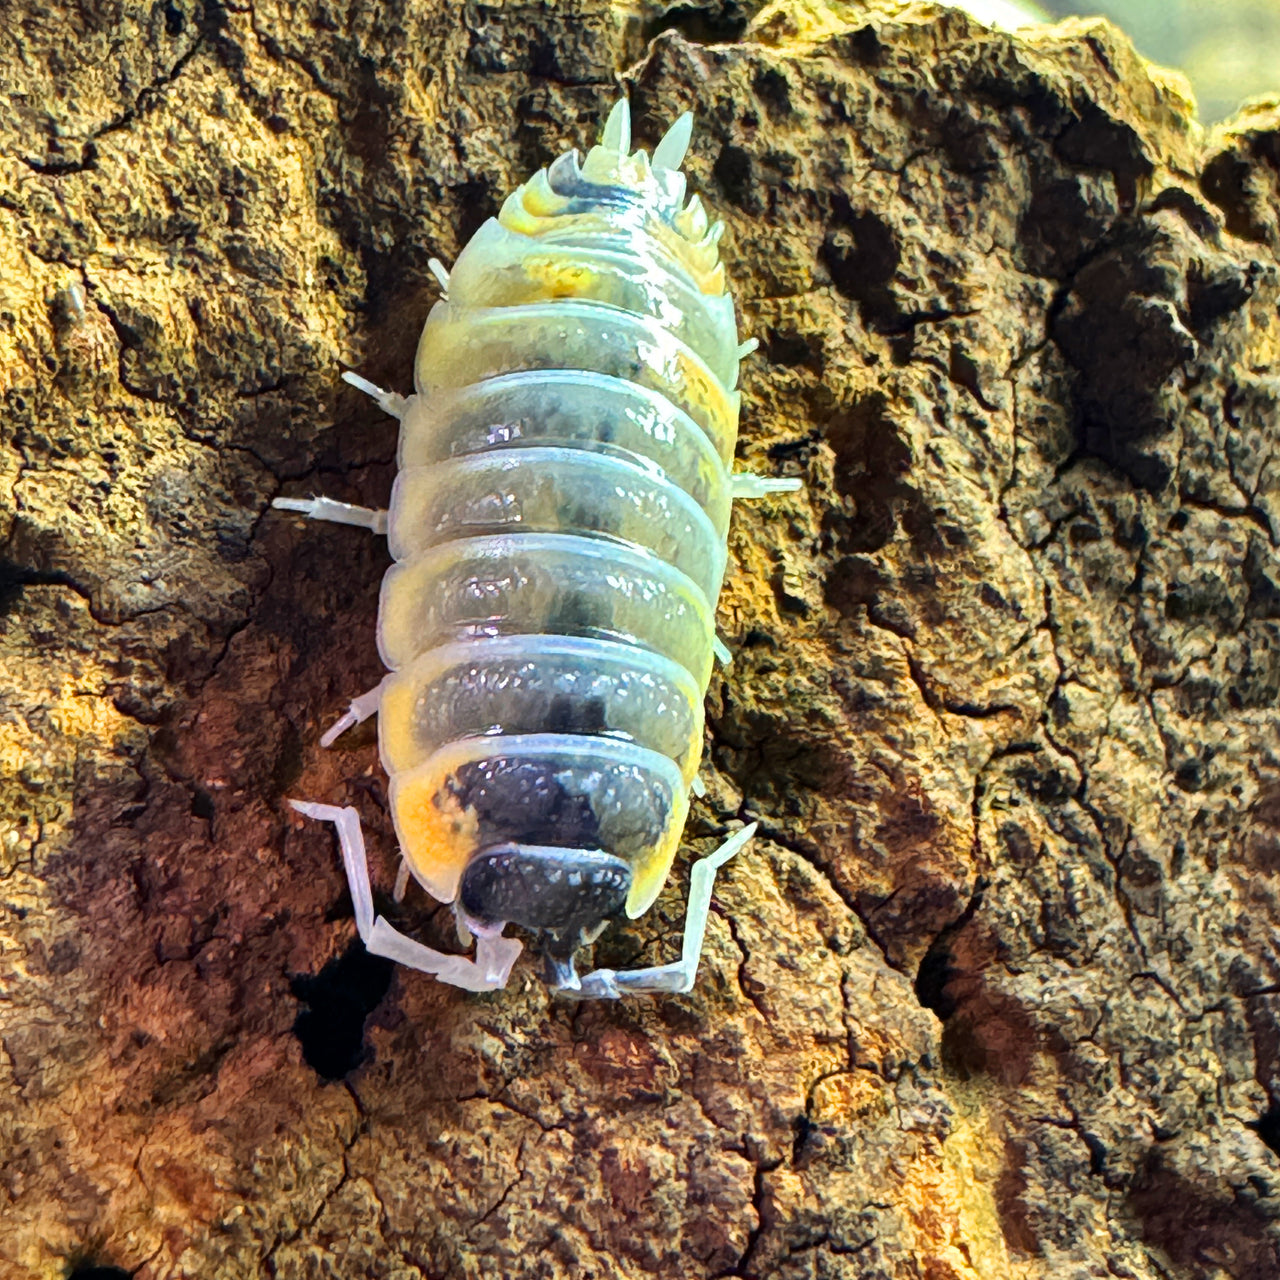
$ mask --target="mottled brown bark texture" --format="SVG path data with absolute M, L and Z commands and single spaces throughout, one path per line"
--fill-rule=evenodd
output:
M 161 1278 L 768 1277 L 778 1280 L 1272 1280 L 1280 1274 L 1280 555 L 1280 200 L 1280 109 L 1263 104 L 1206 137 L 1180 89 L 1102 22 L 1002 35 L 952 10 L 780 3 L 765 9 L 359 0 L 15 4 L 7 9 L 0 142 L 0 602 L 0 1277 L 54 1277 L 98 1265 Z M 289 819 L 287 796 L 354 804 L 364 817 L 384 911 L 428 942 L 450 945 L 450 916 L 417 893 L 389 902 L 396 857 L 371 724 L 322 753 L 317 732 L 381 674 L 372 639 L 384 544 L 360 532 L 269 511 L 279 492 L 383 504 L 393 476 L 394 424 L 337 378 L 344 365 L 405 391 L 417 332 L 437 292 L 426 261 L 450 258 L 511 188 L 567 145 L 587 145 L 622 87 L 648 145 L 681 109 L 696 111 L 692 182 L 727 220 L 726 260 L 759 354 L 745 368 L 741 465 L 807 485 L 736 513 L 720 628 L 737 655 L 708 698 L 708 796 L 693 807 L 687 849 L 705 853 L 735 817 L 758 816 L 762 836 L 723 873 L 698 986 L 689 997 L 579 1006 L 551 998 L 526 964 L 506 992 L 473 997 L 364 955 L 329 829 Z M 652 914 L 601 939 L 597 964 L 660 963 L 677 947 L 688 854 Z

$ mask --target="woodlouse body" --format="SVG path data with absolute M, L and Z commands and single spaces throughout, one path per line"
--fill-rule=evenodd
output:
M 447 296 L 431 310 L 415 358 L 415 394 L 404 401 L 350 376 L 402 419 L 398 474 L 386 523 L 393 557 L 380 598 L 378 642 L 389 675 L 378 693 L 381 757 L 390 777 L 395 830 L 410 871 L 435 898 L 456 904 L 461 932 L 487 940 L 489 977 L 515 957 L 501 931 L 510 922 L 539 932 L 557 985 L 579 990 L 571 953 L 620 908 L 633 918 L 649 908 L 668 875 L 681 835 L 702 751 L 703 701 L 717 646 L 714 627 L 732 499 L 797 485 L 731 476 L 739 409 L 737 327 L 717 248 L 721 224 L 710 225 L 697 197 L 687 203 L 681 164 L 692 126 L 686 114 L 653 152 L 631 152 L 629 114 L 623 101 L 583 163 L 570 151 L 518 189 L 470 241 L 447 277 Z M 686 973 L 626 983 L 627 975 L 587 975 L 585 994 L 617 995 L 620 989 L 684 989 L 691 982 L 697 951 Z M 371 695 L 355 703 L 343 725 L 370 713 Z

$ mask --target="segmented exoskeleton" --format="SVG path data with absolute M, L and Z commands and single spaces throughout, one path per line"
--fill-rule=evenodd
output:
M 739 410 L 738 364 L 755 343 L 740 345 L 717 246 L 723 224 L 711 224 L 681 171 L 693 117 L 682 115 L 650 156 L 631 149 L 629 106 L 622 100 L 583 163 L 570 151 L 515 191 L 467 245 L 450 273 L 432 263 L 448 293 L 430 312 L 415 359 L 415 394 L 405 399 L 345 374 L 401 421 L 398 475 L 387 514 L 318 499 L 277 499 L 276 506 L 387 531 L 395 561 L 382 586 L 377 640 L 390 677 L 355 702 L 322 743 L 377 710 L 395 827 L 407 869 L 437 900 L 454 904 L 463 945 L 477 938 L 476 961 L 423 947 L 375 916 L 356 811 L 295 801 L 295 809 L 337 823 L 361 936 L 370 949 L 472 990 L 504 986 L 522 943 L 502 935 L 509 923 L 537 932 L 554 986 L 584 996 L 690 989 L 696 972 L 715 869 L 747 842 L 755 826 L 741 830 L 693 869 L 682 960 L 649 969 L 576 975 L 572 954 L 621 910 L 633 918 L 648 910 L 668 875 L 681 836 L 702 752 L 704 697 L 718 643 L 714 629 L 732 499 L 798 487 L 798 482 L 731 475 Z

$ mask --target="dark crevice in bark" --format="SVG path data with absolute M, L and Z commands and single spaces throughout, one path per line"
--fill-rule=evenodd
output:
M 366 1021 L 387 995 L 395 967 L 391 961 L 368 952 L 361 941 L 355 939 L 343 954 L 330 961 L 318 974 L 291 977 L 290 988 L 294 997 L 306 1006 L 296 1017 L 293 1029 L 308 1063 L 324 1081 L 340 1080 L 366 1060 L 364 1029 Z

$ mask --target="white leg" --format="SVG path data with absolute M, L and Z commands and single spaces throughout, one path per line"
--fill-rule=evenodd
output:
M 447 298 L 449 282 L 449 272 L 438 258 L 433 257 L 428 260 L 428 268 L 440 285 L 443 295 Z
M 320 740 L 320 747 L 327 748 L 343 733 L 368 719 L 377 712 L 383 688 L 391 677 L 387 676 L 376 686 L 352 700 L 347 711 L 324 733 Z
M 344 371 L 341 376 L 344 381 L 373 398 L 383 410 L 391 416 L 401 418 L 405 410 L 406 400 L 397 393 L 386 391 L 361 376 L 350 371 Z
M 742 361 L 757 350 L 759 346 L 759 339 L 755 337 L 751 337 L 740 343 L 737 349 L 737 358 Z
M 393 900 L 398 903 L 402 902 L 406 894 L 410 877 L 410 867 L 407 859 L 402 856 L 393 890 Z M 463 945 L 469 945 L 469 940 Z
M 581 998 L 620 998 L 623 994 L 642 993 L 685 993 L 693 988 L 703 945 L 716 871 L 747 844 L 755 833 L 757 823 L 751 823 L 725 841 L 715 852 L 695 863 L 691 871 L 681 960 L 666 965 L 627 971 L 597 970 L 582 976 L 580 989 L 568 994 Z
M 291 800 L 291 807 L 306 816 L 335 824 L 354 906 L 358 933 L 369 951 L 435 976 L 442 982 L 472 991 L 487 991 L 505 986 L 523 944 L 517 939 L 498 936 L 478 939 L 475 962 L 464 956 L 441 953 L 416 942 L 389 925 L 381 916 L 375 916 L 364 841 L 356 809 Z
M 310 518 L 367 528 L 378 534 L 387 534 L 387 512 L 348 504 L 322 497 L 306 499 L 276 498 L 272 504 L 274 508 L 299 512 Z M 386 413 L 399 419 L 403 416 L 407 401 L 397 393 L 386 391 L 352 371 L 343 371 L 342 379 L 373 398 Z
M 739 473 L 731 476 L 732 488 L 732 497 L 734 501 L 757 499 L 773 493 L 795 492 L 803 488 L 803 482 L 798 478 L 769 478 L 747 473 Z
M 326 521 L 366 528 L 377 534 L 387 534 L 387 511 L 367 508 L 339 502 L 328 498 L 321 497 L 307 499 L 277 498 L 272 501 L 273 508 L 298 512 L 311 519 Z
M 718 636 L 713 636 L 713 651 L 715 658 L 722 666 L 727 667 L 731 665 L 732 661 L 732 653 Z

